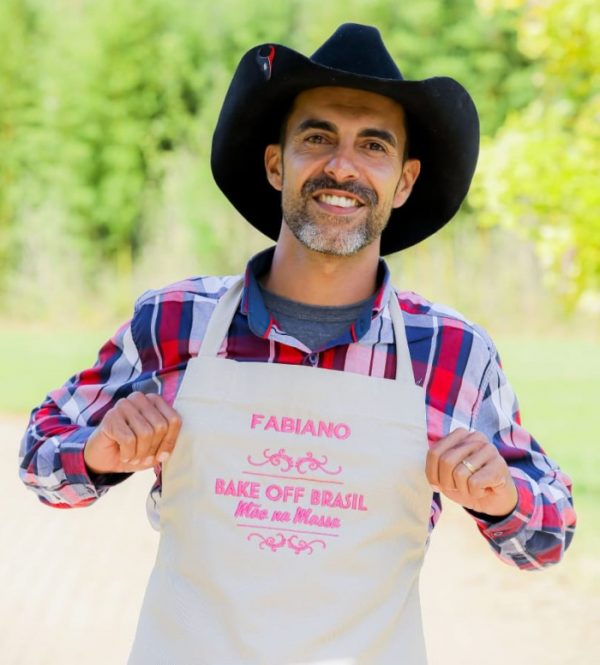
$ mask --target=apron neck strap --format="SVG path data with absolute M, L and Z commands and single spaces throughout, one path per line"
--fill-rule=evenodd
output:
M 243 277 L 239 277 L 232 285 L 220 298 L 209 320 L 205 334 L 198 355 L 202 357 L 215 357 L 219 351 L 230 326 L 232 320 L 239 305 L 243 288 Z
M 396 380 L 405 382 L 410 384 L 414 384 L 414 377 L 411 358 L 408 345 L 403 317 L 395 290 L 392 288 L 388 303 L 394 334 L 396 350 Z
M 210 318 L 198 355 L 202 357 L 212 357 L 217 356 L 240 302 L 243 288 L 243 278 L 239 277 L 219 300 Z M 414 383 L 411 361 L 402 314 L 395 291 L 392 290 L 388 305 L 394 332 L 396 347 L 396 380 L 405 382 Z

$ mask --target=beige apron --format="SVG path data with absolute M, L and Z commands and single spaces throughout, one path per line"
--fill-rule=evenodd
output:
M 161 536 L 156 563 L 148 584 L 130 660 L 131 665 L 421 665 L 426 663 L 418 588 L 418 579 L 426 544 L 432 492 L 423 474 L 427 447 L 424 391 L 414 381 L 402 317 L 395 294 L 389 299 L 398 357 L 396 381 L 313 367 L 235 361 L 217 356 L 240 300 L 241 280 L 222 297 L 210 320 L 199 356 L 190 360 L 175 405 L 184 423 L 173 456 L 164 466 L 160 514 Z

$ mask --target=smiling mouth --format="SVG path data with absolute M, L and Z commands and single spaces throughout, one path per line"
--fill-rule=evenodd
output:
M 321 203 L 341 208 L 357 208 L 363 206 L 357 199 L 350 197 L 322 193 L 313 198 Z

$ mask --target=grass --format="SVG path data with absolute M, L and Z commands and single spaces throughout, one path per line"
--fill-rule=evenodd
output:
M 600 410 L 597 403 L 600 392 L 600 344 L 587 340 L 520 337 L 509 336 L 495 339 L 501 354 L 504 368 L 519 398 L 524 426 L 533 434 L 550 456 L 573 478 L 575 499 L 583 531 L 590 535 L 599 512 L 600 498 L 600 450 L 595 437 L 600 428 Z M 100 345 L 113 333 L 114 329 L 89 330 L 29 328 L 4 325 L 0 327 L 0 413 L 26 413 L 43 399 L 48 390 L 60 385 L 73 373 L 92 364 Z
M 574 477 L 578 496 L 584 498 L 600 497 L 600 481 L 597 470 L 600 466 L 600 448 L 596 443 L 597 433 L 600 429 L 600 411 L 598 407 L 598 396 L 600 392 L 600 344 L 584 340 L 508 338 L 497 341 L 502 354 L 503 366 L 519 398 L 523 423 L 541 444 L 549 455 L 559 461 L 560 465 Z
M 0 326 L 0 413 L 28 413 L 31 409 L 42 401 L 49 390 L 59 386 L 74 373 L 90 366 L 94 363 L 98 349 L 115 331 L 106 329 L 90 330 L 60 329 L 37 327 L 18 327 L 5 324 Z
M 523 424 L 534 436 L 546 451 L 569 475 L 573 482 L 573 494 L 578 517 L 578 526 L 574 547 L 580 552 L 597 548 L 600 544 L 600 535 L 597 530 L 600 517 L 600 446 L 596 443 L 600 428 L 600 410 L 597 405 L 600 392 L 600 343 L 582 339 L 526 338 L 508 337 L 495 340 L 501 353 L 504 368 L 519 399 Z

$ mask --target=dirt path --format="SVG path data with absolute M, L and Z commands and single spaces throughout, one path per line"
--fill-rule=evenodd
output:
M 152 478 L 143 473 L 111 491 L 101 502 L 85 510 L 58 511 L 41 506 L 33 494 L 26 491 L 17 478 L 16 450 L 24 425 L 23 418 L 0 418 L 0 477 L 3 543 L 0 552 L 0 626 L 0 662 L 4 665 L 34 665 L 49 663 L 101 665 L 125 663 L 146 581 L 158 542 L 145 517 L 145 496 Z M 433 536 L 422 578 L 423 613 L 431 665 L 584 665 L 598 662 L 600 651 L 600 566 L 597 556 L 577 550 L 577 541 L 560 567 L 540 573 L 521 573 L 495 560 L 468 517 L 459 510 L 447 509 Z

